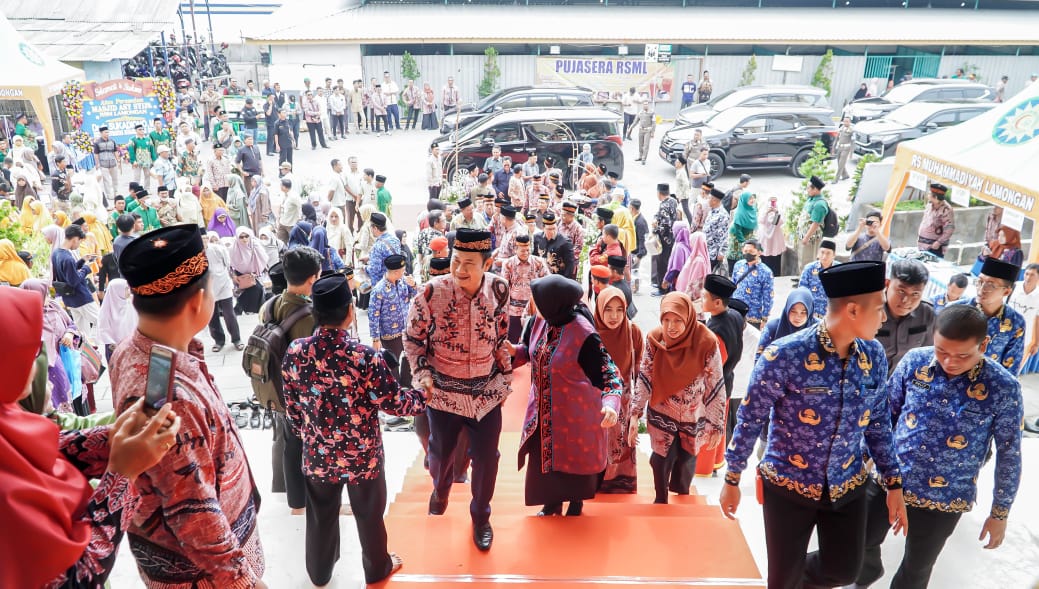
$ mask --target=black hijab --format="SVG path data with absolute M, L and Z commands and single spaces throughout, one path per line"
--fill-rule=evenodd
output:
M 540 314 L 550 326 L 560 327 L 569 323 L 579 314 L 584 315 L 594 326 L 594 318 L 589 310 L 582 302 L 584 291 L 578 282 L 560 275 L 552 274 L 531 282 L 532 297 Z
M 861 84 L 860 87 L 854 95 L 853 100 L 856 100 L 864 98 L 868 95 L 868 90 L 866 84 Z

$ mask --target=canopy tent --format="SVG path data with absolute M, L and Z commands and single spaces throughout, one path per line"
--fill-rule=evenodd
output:
M 1039 81 L 993 109 L 966 122 L 912 141 L 901 143 L 897 148 L 894 166 L 884 203 L 884 233 L 888 234 L 894 209 L 908 187 L 926 191 L 926 182 L 939 182 L 949 187 L 952 201 L 965 204 L 969 196 L 1004 208 L 1004 225 L 1014 213 L 1039 221 L 1039 173 L 1035 169 L 1035 162 L 1039 161 Z M 1039 222 L 1033 224 L 1033 239 L 1028 261 L 1039 262 Z
M 30 102 L 43 128 L 47 145 L 53 144 L 54 133 L 51 109 L 48 103 L 49 98 L 61 92 L 63 85 L 70 80 L 85 80 L 83 71 L 47 57 L 36 50 L 14 28 L 4 15 L 0 15 L 0 58 L 5 66 L 0 69 L 0 100 L 18 100 Z

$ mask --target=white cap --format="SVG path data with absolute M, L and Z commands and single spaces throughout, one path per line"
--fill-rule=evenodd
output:
M 169 147 L 165 145 L 160 145 L 157 149 L 158 153 L 168 152 L 169 151 Z

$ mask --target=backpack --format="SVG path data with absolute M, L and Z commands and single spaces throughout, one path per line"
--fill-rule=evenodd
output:
M 289 344 L 288 335 L 295 324 L 304 317 L 310 314 L 310 305 L 305 305 L 295 310 L 279 323 L 273 319 L 273 308 L 275 301 L 280 300 L 280 295 L 266 302 L 259 312 L 260 323 L 250 336 L 242 357 L 242 366 L 251 383 L 253 391 L 259 403 L 265 408 L 284 413 L 285 409 L 282 399 L 282 379 L 281 372 L 282 360 Z
M 839 220 L 835 211 L 828 203 L 826 203 L 827 211 L 822 227 L 822 233 L 823 237 L 828 238 L 836 237 L 839 231 Z

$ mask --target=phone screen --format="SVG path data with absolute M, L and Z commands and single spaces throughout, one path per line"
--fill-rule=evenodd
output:
M 173 362 L 173 350 L 160 346 L 154 345 L 151 352 L 146 386 L 145 403 L 152 408 L 157 410 L 165 404 L 169 395 L 170 378 Z

